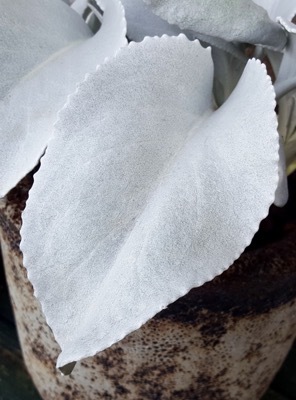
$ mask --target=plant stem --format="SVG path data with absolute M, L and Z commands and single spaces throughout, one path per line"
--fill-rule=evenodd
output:
M 275 82 L 274 87 L 276 95 L 276 100 L 279 101 L 280 99 L 291 91 L 295 89 L 296 89 L 296 77 L 292 77 L 294 78 L 291 78 L 279 83 Z

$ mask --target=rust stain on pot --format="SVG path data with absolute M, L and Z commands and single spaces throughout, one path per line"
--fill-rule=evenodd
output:
M 51 355 L 41 341 L 37 339 L 38 340 L 33 340 L 33 341 L 29 343 L 30 347 L 32 348 L 32 352 L 37 359 L 43 363 L 47 364 L 47 365 L 55 370 L 55 363 Z
M 19 230 L 21 226 L 21 214 L 25 207 L 26 202 L 28 197 L 28 193 L 33 183 L 33 174 L 28 174 L 18 185 L 7 194 L 6 198 L 1 200 L 0 205 L 0 223 L 2 231 L 2 234 L 5 239 L 10 245 L 11 251 L 20 255 L 21 253 L 19 249 L 20 237 Z

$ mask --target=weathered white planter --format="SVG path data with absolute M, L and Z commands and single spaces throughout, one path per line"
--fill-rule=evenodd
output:
M 7 278 L 14 309 L 19 335 L 27 367 L 43 399 L 105 400 L 120 399 L 149 400 L 193 399 L 212 400 L 253 400 L 260 399 L 288 352 L 296 335 L 296 225 L 292 225 L 284 238 L 276 243 L 244 254 L 226 273 L 200 288 L 193 290 L 187 295 L 170 306 L 147 323 L 140 329 L 109 349 L 93 357 L 78 363 L 70 376 L 63 376 L 54 368 L 59 349 L 45 321 L 23 267 L 19 244 L 20 213 L 23 208 L 32 179 L 29 175 L 0 205 L 1 242 Z

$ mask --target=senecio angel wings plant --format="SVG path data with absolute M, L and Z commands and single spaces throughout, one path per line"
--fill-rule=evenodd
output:
M 296 10 L 296 1 L 232 0 L 122 0 L 76 0 L 71 6 L 60 0 L 1 0 L 1 64 L 0 102 L 2 146 L 0 152 L 0 189 L 2 197 L 41 160 L 41 166 L 35 177 L 23 217 L 21 248 L 28 274 L 48 322 L 62 350 L 56 365 L 61 367 L 105 349 L 139 327 L 172 302 L 226 270 L 249 244 L 272 203 L 282 206 L 287 199 L 285 151 L 291 172 L 295 162 L 296 118 L 295 95 L 295 25 L 291 22 Z M 261 59 L 269 57 L 275 76 L 274 88 Z M 279 131 L 277 121 L 275 95 L 279 103 Z M 246 53 L 251 50 L 258 59 L 248 60 Z

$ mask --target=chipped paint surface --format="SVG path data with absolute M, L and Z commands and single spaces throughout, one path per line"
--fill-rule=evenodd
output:
M 90 400 L 95 399 L 114 400 L 164 400 L 177 399 L 192 400 L 200 399 L 205 400 L 260 399 L 290 348 L 296 333 L 296 253 L 295 245 L 296 227 L 287 232 L 285 239 L 265 248 L 246 253 L 225 273 L 200 288 L 195 289 L 160 313 L 142 327 L 117 344 L 93 357 L 78 363 L 70 376 L 64 377 L 54 368 L 59 349 L 34 297 L 32 288 L 27 279 L 19 247 L 20 212 L 24 207 L 32 179 L 29 175 L 0 204 L 1 239 L 7 277 L 26 364 L 40 393 L 45 400 Z

